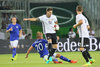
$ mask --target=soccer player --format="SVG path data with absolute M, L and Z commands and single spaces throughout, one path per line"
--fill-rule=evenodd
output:
M 51 8 L 47 8 L 46 11 L 46 15 L 43 15 L 37 18 L 24 18 L 24 21 L 28 21 L 26 20 L 33 21 L 41 21 L 42 23 L 43 31 L 46 36 L 46 38 L 48 42 L 48 43 L 49 57 L 47 58 L 51 57 L 55 52 L 57 48 L 57 41 L 56 30 L 60 30 L 59 29 L 58 21 L 55 15 L 53 15 L 53 9 Z
M 20 25 L 16 23 L 18 22 L 17 21 L 16 17 L 12 17 L 11 21 L 12 23 L 8 25 L 6 32 L 10 32 L 10 43 L 13 49 L 12 56 L 12 60 L 11 58 L 12 61 L 16 60 L 16 55 L 17 57 L 16 53 L 16 50 L 18 43 L 19 38 L 22 34 L 22 29 Z
M 72 28 L 77 28 L 79 33 L 80 40 L 81 44 L 80 47 L 80 51 L 81 51 L 83 56 L 86 61 L 86 64 L 82 66 L 88 66 L 92 64 L 90 63 L 92 63 L 96 60 L 92 59 L 92 58 L 89 53 L 87 49 L 85 49 L 85 45 L 88 43 L 86 42 L 90 40 L 88 39 L 89 37 L 88 29 L 91 27 L 89 26 L 87 18 L 82 14 L 83 10 L 82 6 L 78 5 L 76 8 L 77 15 L 76 16 L 76 24 L 72 26 L 74 27 Z
M 48 60 L 48 54 L 49 54 L 47 49 L 46 48 L 46 44 L 48 43 L 47 40 L 43 39 L 43 34 L 41 32 L 37 32 L 37 37 L 36 35 L 37 39 L 30 47 L 27 52 L 26 57 L 27 59 L 28 57 L 28 56 L 31 50 L 34 48 L 37 50 L 40 55 L 40 57 L 44 59 L 45 60 L 47 64 L 51 61 L 53 60 L 49 59 L 51 60 Z M 53 57 L 54 64 L 55 63 L 61 63 L 63 62 L 59 62 L 56 58 L 60 58 L 61 60 L 66 61 L 72 63 L 77 63 L 77 61 L 70 60 L 67 58 L 57 53 L 54 53 L 52 57 Z

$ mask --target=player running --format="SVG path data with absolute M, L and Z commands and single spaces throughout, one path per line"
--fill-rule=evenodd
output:
M 40 57 L 44 59 L 45 60 L 47 64 L 51 61 L 53 60 L 49 59 L 48 61 L 48 54 L 49 54 L 47 49 L 46 48 L 46 44 L 48 43 L 47 40 L 43 39 L 43 34 L 41 32 L 37 32 L 37 39 L 30 47 L 27 52 L 26 57 L 27 59 L 28 57 L 28 56 L 31 50 L 34 48 L 37 50 L 40 55 Z M 61 60 L 66 61 L 72 63 L 77 63 L 77 61 L 70 60 L 67 58 L 57 53 L 54 53 L 52 57 L 53 57 L 54 64 L 55 63 L 61 63 L 63 62 L 59 62 L 56 58 L 60 58 Z
M 11 21 L 12 23 L 8 25 L 6 32 L 10 32 L 10 43 L 13 49 L 12 56 L 12 60 L 11 58 L 12 61 L 16 60 L 16 55 L 17 57 L 16 53 L 16 50 L 18 43 L 19 38 L 22 34 L 22 29 L 20 25 L 16 23 L 17 21 L 16 17 L 12 17 Z
M 43 31 L 46 36 L 46 38 L 48 42 L 48 43 L 49 57 L 48 58 L 53 55 L 55 52 L 57 48 L 57 41 L 56 30 L 60 30 L 59 29 L 58 21 L 55 15 L 53 15 L 53 9 L 51 8 L 47 8 L 46 11 L 46 15 L 43 15 L 37 18 L 24 18 L 24 21 L 28 21 L 26 20 L 33 21 L 41 21 L 42 23 Z
M 80 47 L 80 51 L 81 51 L 83 56 L 86 61 L 86 64 L 82 66 L 87 66 L 92 65 L 90 64 L 95 62 L 94 58 L 93 60 L 89 53 L 88 51 L 89 50 L 84 48 L 87 43 L 88 45 L 89 38 L 88 40 L 89 36 L 88 29 L 91 27 L 89 26 L 87 18 L 82 14 L 83 10 L 82 6 L 78 5 L 76 8 L 77 15 L 76 16 L 76 23 L 73 27 L 73 28 L 77 28 L 79 33 L 80 40 L 81 44 Z

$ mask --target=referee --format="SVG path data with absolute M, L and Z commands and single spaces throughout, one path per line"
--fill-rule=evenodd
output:
M 80 51 L 81 51 L 83 56 L 87 63 L 84 65 L 82 66 L 88 66 L 92 64 L 90 63 L 94 63 L 95 60 L 93 59 L 92 58 L 89 53 L 87 48 L 86 50 L 84 47 L 85 45 L 86 47 L 86 43 L 87 45 L 89 40 L 88 37 L 89 39 L 89 34 L 88 30 L 90 27 L 88 23 L 88 21 L 86 17 L 82 14 L 83 10 L 82 6 L 78 5 L 76 8 L 77 15 L 76 16 L 76 23 L 73 27 L 73 28 L 77 28 L 79 33 L 80 41 L 81 43 L 80 47 Z
M 55 52 L 57 48 L 57 41 L 56 30 L 60 30 L 59 29 L 58 21 L 55 15 L 53 15 L 53 8 L 47 8 L 46 10 L 46 14 L 41 16 L 37 18 L 24 18 L 24 21 L 28 21 L 26 20 L 33 21 L 41 21 L 42 22 L 43 32 L 46 37 L 47 41 L 48 41 L 48 45 L 49 55 L 48 60 L 49 58 L 50 57 L 55 53 Z

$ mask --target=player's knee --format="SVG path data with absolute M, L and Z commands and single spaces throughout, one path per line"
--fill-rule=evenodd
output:
M 84 49 L 85 48 L 80 48 L 80 51 L 83 51 Z
M 57 44 L 53 44 L 52 47 L 57 49 Z
M 61 55 L 62 54 L 57 53 L 56 58 L 59 58 Z
M 50 39 L 46 40 L 49 42 L 47 43 L 52 43 L 52 40 Z

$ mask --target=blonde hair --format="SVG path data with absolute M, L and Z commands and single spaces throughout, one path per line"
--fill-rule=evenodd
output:
M 42 37 L 40 36 L 44 34 L 43 33 L 39 31 L 38 31 L 36 36 L 37 38 Z

